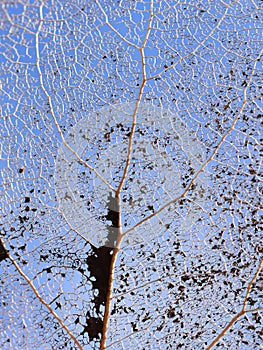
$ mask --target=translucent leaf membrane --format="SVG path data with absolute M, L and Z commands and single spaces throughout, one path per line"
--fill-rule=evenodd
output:
M 1 296 L 0 345 L 1 349 L 154 349 L 260 349 L 262 342 L 262 171 L 262 80 L 262 27 L 263 9 L 261 0 L 184 2 L 164 1 L 31 1 L 3 1 L 0 16 L 0 70 L 1 125 L 0 172 L 0 272 Z

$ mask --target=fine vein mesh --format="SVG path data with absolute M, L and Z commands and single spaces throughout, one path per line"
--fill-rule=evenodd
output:
M 256 350 L 262 347 L 262 228 L 263 217 L 262 194 L 262 117 L 263 113 L 262 88 L 263 7 L 261 0 L 223 1 L 186 1 L 32 0 L 15 1 L 3 0 L 0 11 L 0 97 L 1 101 L 0 126 L 0 302 L 0 348 L 4 350 L 45 349 L 101 349 L 105 309 L 110 303 L 106 341 L 107 349 L 229 349 Z M 133 137 L 132 159 L 121 193 L 123 233 L 130 229 L 116 258 L 111 294 L 108 288 L 113 247 L 108 246 L 105 234 L 112 229 L 111 211 L 115 210 L 114 190 L 119 183 L 126 159 L 128 139 L 136 104 L 138 121 Z M 70 137 L 82 125 L 89 140 Z M 75 156 L 65 148 L 65 141 L 75 147 Z M 152 218 L 133 229 L 134 225 L 152 214 Z M 102 177 L 104 181 L 92 170 L 79 161 L 80 157 Z M 166 202 L 172 201 L 157 215 L 153 215 Z
M 65 144 L 59 150 L 56 162 L 55 179 L 56 192 L 59 203 L 59 209 L 63 214 L 68 224 L 82 236 L 98 247 L 106 244 L 108 232 L 106 216 L 108 210 L 113 208 L 108 208 L 108 193 L 111 192 L 107 186 L 97 175 L 94 171 L 90 170 L 76 158 L 75 153 L 82 159 L 88 162 L 113 188 L 117 188 L 122 177 L 126 162 L 129 136 L 136 104 L 132 103 L 104 108 L 94 113 L 90 113 L 73 127 L 68 133 Z M 202 145 L 191 130 L 175 115 L 149 104 L 144 104 L 139 107 L 136 117 L 136 126 L 133 141 L 130 169 L 122 190 L 120 208 L 123 226 L 123 231 L 129 229 L 147 216 L 149 212 L 153 213 L 173 199 L 180 196 L 191 179 L 200 169 L 205 159 Z M 158 219 L 154 218 L 140 228 L 133 231 L 123 240 L 123 246 L 148 240 L 159 234 L 160 227 L 165 219 L 163 213 L 158 214 Z M 183 218 L 184 224 L 188 225 L 195 222 L 199 217 L 206 189 L 206 177 L 202 175 L 195 186 L 195 204 L 188 202 L 188 214 Z M 183 221 L 178 213 L 177 221 Z

